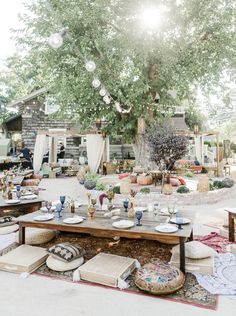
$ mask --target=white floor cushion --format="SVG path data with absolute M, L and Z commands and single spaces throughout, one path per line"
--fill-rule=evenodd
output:
M 11 233 L 16 232 L 19 228 L 20 227 L 16 224 L 14 224 L 14 225 L 2 227 L 0 227 L 0 235 L 10 234 Z
M 36 228 L 26 228 L 25 230 L 25 234 L 26 238 L 25 239 L 25 243 L 31 245 L 36 245 L 46 243 L 50 241 L 56 236 L 56 232 L 52 230 Z M 19 242 L 19 235 L 17 232 L 16 241 Z
M 202 259 L 210 257 L 215 255 L 216 253 L 216 251 L 208 246 L 198 241 L 193 241 L 185 243 L 185 255 L 187 258 L 194 259 Z M 179 253 L 179 246 L 176 246 L 172 248 L 172 254 Z
M 47 266 L 52 270 L 57 271 L 63 272 L 64 271 L 74 270 L 75 269 L 82 265 L 84 263 L 84 259 L 85 258 L 81 257 L 70 262 L 65 262 L 61 260 L 56 259 L 55 257 L 49 256 L 46 261 Z

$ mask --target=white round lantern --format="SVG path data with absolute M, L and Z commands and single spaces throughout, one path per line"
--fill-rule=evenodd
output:
M 111 100 L 109 96 L 105 95 L 103 98 L 103 100 L 106 104 L 110 104 Z
M 105 96 L 107 92 L 105 88 L 102 87 L 99 92 L 100 96 L 104 97 Z
M 87 61 L 85 65 L 86 70 L 89 72 L 94 72 L 96 68 L 96 64 L 92 61 Z
M 100 80 L 95 78 L 92 82 L 92 84 L 94 88 L 98 88 L 101 84 Z
M 59 33 L 55 33 L 51 35 L 48 40 L 49 45 L 53 48 L 56 49 L 62 46 L 63 42 L 63 38 L 61 34 Z
M 115 102 L 115 106 L 116 110 L 120 113 L 122 112 L 122 109 L 119 103 L 120 102 Z

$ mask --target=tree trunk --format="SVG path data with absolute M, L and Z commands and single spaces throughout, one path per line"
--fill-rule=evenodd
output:
M 135 156 L 135 162 L 136 166 L 139 166 L 143 168 L 152 168 L 153 162 L 151 162 L 150 158 L 150 154 L 149 147 L 146 141 L 145 136 L 146 135 L 141 134 L 137 134 L 135 137 L 135 141 L 133 145 L 134 152 Z

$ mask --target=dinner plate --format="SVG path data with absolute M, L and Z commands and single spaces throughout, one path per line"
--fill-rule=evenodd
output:
M 175 217 L 173 218 L 171 218 L 170 222 L 174 224 L 180 224 L 182 225 L 191 223 L 191 220 L 187 218 L 177 217 L 177 218 Z
M 34 217 L 34 220 L 37 221 L 48 221 L 54 218 L 54 215 L 52 214 L 44 214 L 42 215 L 38 215 Z
M 30 200 L 38 198 L 37 197 L 37 195 L 33 194 L 29 195 L 26 195 L 21 197 L 22 200 Z
M 161 216 L 162 215 L 170 216 L 170 212 L 169 214 L 168 209 L 161 209 L 160 212 Z M 174 215 L 175 214 L 179 211 L 175 209 L 174 211 Z
M 147 209 L 146 207 L 134 207 L 135 212 L 140 211 L 144 212 L 148 210 Z
M 173 233 L 179 230 L 178 229 L 176 226 L 169 225 L 167 224 L 162 224 L 164 225 L 159 225 L 155 227 L 155 230 L 159 232 L 166 233 Z
M 44 212 L 48 212 L 47 208 L 46 207 L 42 207 L 41 206 L 40 211 Z M 56 209 L 56 206 L 52 206 L 50 210 L 53 211 L 57 210 Z
M 83 218 L 79 216 L 74 216 L 76 217 L 67 218 L 63 220 L 64 223 L 69 224 L 75 224 L 83 222 Z
M 8 204 L 16 204 L 20 203 L 20 200 L 13 199 L 11 200 L 6 200 L 4 201 Z
M 112 225 L 113 227 L 121 229 L 128 229 L 134 226 L 134 222 L 127 220 L 121 220 L 119 221 L 113 222 Z

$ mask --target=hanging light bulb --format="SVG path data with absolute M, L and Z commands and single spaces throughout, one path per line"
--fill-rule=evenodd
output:
M 92 82 L 92 84 L 94 88 L 98 88 L 101 84 L 100 80 L 96 78 L 94 78 Z
M 103 98 L 103 100 L 106 104 L 110 104 L 111 100 L 109 96 L 107 95 L 106 94 Z
M 48 40 L 48 44 L 53 48 L 56 49 L 62 46 L 63 42 L 63 38 L 61 34 L 59 33 L 55 33 L 51 35 Z
M 100 96 L 104 97 L 105 96 L 107 92 L 105 88 L 103 87 L 102 87 L 99 92 Z
M 92 61 L 87 61 L 85 65 L 86 70 L 89 72 L 94 72 L 96 68 L 96 64 Z
M 115 102 L 115 107 L 117 111 L 117 112 L 121 113 L 122 111 L 122 109 L 119 103 L 120 102 Z

